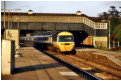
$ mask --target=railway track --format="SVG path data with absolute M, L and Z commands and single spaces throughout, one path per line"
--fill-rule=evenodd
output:
M 51 57 L 57 61 L 64 65 L 76 73 L 81 77 L 83 77 L 87 80 L 101 80 L 101 79 L 91 74 L 90 73 L 83 70 L 65 61 L 60 59 L 60 58 L 57 57 L 44 51 L 39 49 L 41 51 L 47 55 Z
M 48 50 L 44 51 L 38 48 L 37 49 L 43 52 L 49 56 L 53 58 L 63 64 L 69 68 L 74 71 L 81 76 L 82 76 L 86 79 L 93 80 L 99 80 L 97 79 L 101 80 L 99 79 L 110 80 L 121 80 L 121 68 L 119 67 L 111 66 L 99 63 L 100 62 L 93 61 L 88 59 L 88 60 L 80 56 L 76 55 L 68 54 L 69 55 L 59 54 L 53 51 Z M 99 77 L 101 78 L 98 78 Z
M 89 61 L 87 62 L 89 63 L 85 62 L 86 60 L 82 58 L 80 60 L 80 57 L 72 55 L 67 55 L 67 58 L 71 60 L 73 59 L 73 63 L 75 61 L 78 63 L 82 63 L 88 65 L 88 67 L 91 67 L 88 69 L 86 69 L 91 71 L 92 69 L 92 71 L 96 69 L 97 69 L 99 70 L 95 71 L 95 73 L 98 72 L 96 73 L 103 71 L 101 72 L 105 72 L 109 74 L 107 75 L 111 74 L 112 76 L 113 78 L 113 76 L 117 77 L 121 79 L 121 75 L 120 77 L 121 73 L 121 69 L 119 68 L 106 65 L 100 63 Z M 78 65 L 75 65 L 81 68 L 80 65 L 76 64 Z M 83 69 L 83 68 L 82 67 L 82 69 Z
M 107 80 L 107 79 L 110 79 L 110 80 L 120 80 L 121 79 L 121 75 L 120 74 L 121 74 L 121 68 L 113 67 L 112 66 L 107 66 L 107 65 L 99 64 L 99 63 L 95 63 L 95 62 L 90 61 L 75 55 L 70 55 L 69 53 L 68 55 L 64 55 L 64 54 L 58 54 L 56 52 L 53 52 L 53 51 L 44 51 L 44 53 L 45 53 L 53 58 L 62 63 L 77 73 L 77 74 L 79 74 L 80 76 L 84 76 L 87 79 L 95 80 L 95 79 L 98 80 L 98 79 L 100 80 L 100 79 L 104 79 Z M 86 72 L 86 76 L 85 76 L 85 72 Z M 76 68 L 76 70 L 73 69 Z M 82 73 L 81 75 L 80 73 Z M 95 76 L 97 76 L 96 78 Z M 92 79 L 91 77 L 93 77 Z M 98 78 L 99 76 L 100 78 Z M 80 71 L 77 71 L 80 70 Z M 80 72 L 80 73 L 77 72 Z M 89 62 L 87 63 L 87 62 Z M 84 73 L 84 75 L 83 74 Z M 100 75 L 100 74 L 102 74 Z M 105 76 L 107 76 L 105 77 Z M 109 77 L 107 78 L 107 77 Z M 77 70 L 78 69 L 78 70 Z M 86 77 L 87 76 L 87 77 Z M 100 76 L 101 76 L 101 77 Z M 94 78 L 95 77 L 95 78 Z
M 60 63 L 64 65 L 76 73 L 81 77 L 85 78 L 87 80 L 101 80 L 101 79 L 83 70 L 71 64 L 64 61 L 59 58 L 58 58 L 55 56 L 51 54 L 49 54 L 49 53 L 42 50 L 38 48 L 35 48 L 39 50 L 45 54 L 51 57 Z M 25 44 L 24 44 L 23 46 L 30 46 Z

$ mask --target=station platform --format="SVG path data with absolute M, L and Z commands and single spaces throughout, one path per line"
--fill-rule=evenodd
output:
M 56 61 L 43 53 L 43 52 L 40 51 L 35 49 L 36 48 L 30 47 L 21 47 L 19 51 L 20 55 L 20 56 L 15 58 L 15 69 L 13 73 L 13 74 L 6 78 L 8 80 L 84 80 L 84 78 L 82 78 L 74 72 L 61 64 Z
M 79 47 L 75 48 L 75 49 L 78 53 L 79 55 L 81 51 L 82 52 L 89 52 L 87 56 L 85 57 L 89 57 L 91 59 L 99 61 L 103 63 L 109 62 L 108 63 L 108 64 L 112 62 L 113 63 L 119 66 L 120 68 L 121 66 L 121 52 L 110 51 L 106 51 L 98 49 L 92 48 L 77 48 Z

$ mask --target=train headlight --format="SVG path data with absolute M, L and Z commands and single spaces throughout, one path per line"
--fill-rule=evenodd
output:
M 70 43 L 70 45 L 76 45 L 74 43 Z
M 65 43 L 61 43 L 61 45 L 65 45 Z
M 61 45 L 76 45 L 73 43 L 61 43 Z

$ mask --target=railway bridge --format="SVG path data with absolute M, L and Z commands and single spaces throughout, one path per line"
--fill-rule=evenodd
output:
M 31 14 L 25 13 L 13 13 L 15 12 L 8 13 L 6 12 L 5 20 L 6 24 L 6 26 L 5 26 L 7 30 L 20 30 L 20 36 L 26 35 L 28 33 L 34 33 L 36 31 L 69 31 L 73 33 L 74 35 L 76 44 L 87 45 L 91 45 L 97 47 L 107 47 L 107 22 L 101 22 L 101 19 L 94 17 L 90 17 L 84 14 L 80 15 L 72 14 L 63 14 L 45 13 L 35 13 Z M 4 18 L 4 13 L 1 13 L 1 25 L 3 28 Z M 7 34 L 7 31 L 6 32 Z

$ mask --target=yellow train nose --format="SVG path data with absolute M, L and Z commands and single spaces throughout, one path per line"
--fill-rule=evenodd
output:
M 60 45 L 59 43 L 59 48 L 61 52 L 65 52 L 72 51 L 74 48 L 75 44 L 73 43 L 61 43 Z

